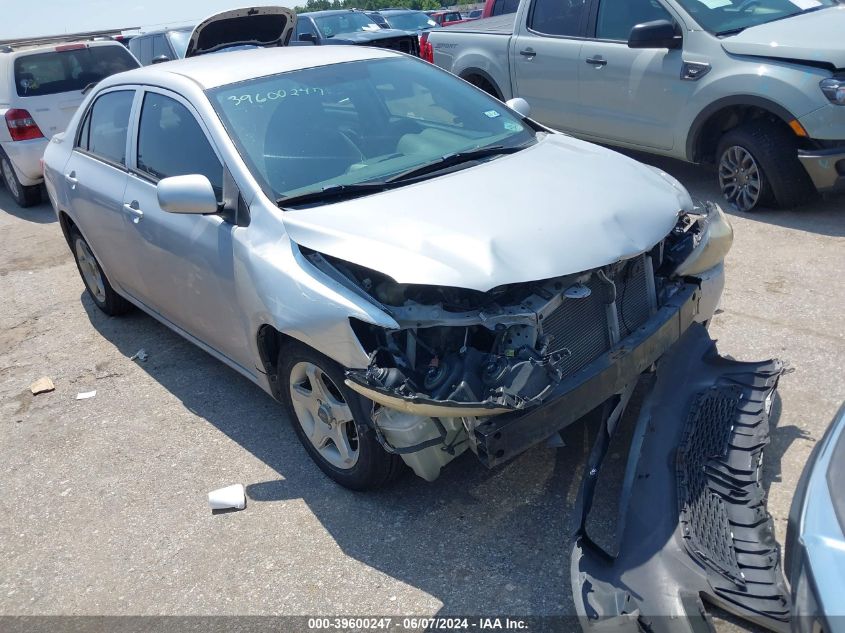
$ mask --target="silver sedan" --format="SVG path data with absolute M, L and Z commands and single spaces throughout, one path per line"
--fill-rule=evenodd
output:
M 197 57 L 116 75 L 99 84 L 88 96 L 65 133 L 53 138 L 45 154 L 46 187 L 91 298 L 106 314 L 119 315 L 136 305 L 254 382 L 284 404 L 304 446 L 322 470 L 345 487 L 362 490 L 385 484 L 406 464 L 428 481 L 447 463 L 468 449 L 490 468 L 553 434 L 626 387 L 657 360 L 693 322 L 710 320 L 724 285 L 722 261 L 732 240 L 731 228 L 716 205 L 695 208 L 684 188 L 670 176 L 605 149 L 553 132 L 529 119 L 525 102 L 502 103 L 449 74 L 410 56 L 372 48 L 331 46 L 260 49 Z

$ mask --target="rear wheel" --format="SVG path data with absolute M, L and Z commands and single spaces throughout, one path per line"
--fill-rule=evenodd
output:
M 40 185 L 28 186 L 21 184 L 8 157 L 4 155 L 0 159 L 0 171 L 2 171 L 3 180 L 7 190 L 18 205 L 25 208 L 33 206 L 41 202 L 41 198 Z
M 772 205 L 784 208 L 793 207 L 811 198 L 815 194 L 810 179 L 797 157 L 797 149 L 793 135 L 781 125 L 767 120 L 758 120 L 741 125 L 725 133 L 718 145 L 717 153 L 719 186 L 725 199 L 735 205 L 740 211 L 747 212 L 755 210 L 764 205 Z
M 117 316 L 125 313 L 131 309 L 131 304 L 125 299 L 116 293 L 103 272 L 101 267 L 86 241 L 75 226 L 71 226 L 69 233 L 71 249 L 79 271 L 89 295 L 100 310 L 111 316 Z
M 371 490 L 381 487 L 396 477 L 400 471 L 402 462 L 398 456 L 386 452 L 379 443 L 367 417 L 363 399 L 345 385 L 343 370 L 335 362 L 304 345 L 294 343 L 283 347 L 279 355 L 279 381 L 282 398 L 297 435 L 308 453 L 322 471 L 340 485 L 353 490 Z

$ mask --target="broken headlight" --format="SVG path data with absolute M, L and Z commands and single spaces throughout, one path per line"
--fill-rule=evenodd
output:
M 673 275 L 680 277 L 698 275 L 720 264 L 725 258 L 733 243 L 733 229 L 723 210 L 715 203 L 706 203 L 700 215 L 688 214 L 682 218 L 674 232 L 681 234 L 682 239 L 678 240 L 678 251 L 683 247 L 685 257 L 681 259 Z

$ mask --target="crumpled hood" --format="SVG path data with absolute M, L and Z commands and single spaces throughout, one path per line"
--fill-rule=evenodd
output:
M 725 37 L 722 41 L 722 46 L 725 51 L 734 54 L 828 63 L 833 64 L 837 69 L 845 68 L 845 6 L 840 5 L 749 28 L 736 35 Z
M 356 44 L 361 43 L 366 43 L 386 39 L 400 37 L 407 37 L 411 34 L 406 31 L 394 29 L 381 29 L 369 31 L 357 31 L 345 33 L 338 33 L 327 39 L 328 43 L 352 42 Z
M 290 238 L 304 247 L 378 271 L 401 283 L 439 285 L 486 291 L 504 284 L 541 280 L 588 270 L 640 254 L 655 245 L 675 227 L 680 209 L 689 210 L 693 204 L 685 190 L 675 187 L 658 172 L 621 154 L 562 135 L 549 135 L 531 148 L 453 173 L 378 194 L 318 207 L 286 211 L 283 216 Z

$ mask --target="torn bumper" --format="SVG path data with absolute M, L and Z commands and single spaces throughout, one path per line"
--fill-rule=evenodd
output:
M 765 509 L 765 497 L 759 478 L 763 448 L 768 442 L 770 404 L 783 366 L 777 361 L 743 363 L 719 357 L 714 344 L 704 328 L 694 324 L 659 363 L 654 387 L 644 405 L 633 436 L 621 495 L 618 528 L 618 555 L 615 559 L 591 541 L 585 525 L 603 452 L 588 468 L 578 503 L 581 519 L 571 557 L 571 576 L 575 605 L 584 630 L 693 632 L 710 630 L 701 598 L 773 630 L 788 631 L 790 606 L 771 518 Z
M 702 294 L 698 286 L 688 283 L 670 298 L 646 324 L 632 333 L 618 346 L 559 384 L 542 405 L 525 412 L 513 412 L 486 419 L 474 429 L 478 458 L 489 467 L 493 467 L 515 456 L 573 423 L 636 380 L 640 374 L 651 366 L 677 342 L 699 314 L 699 304 Z

